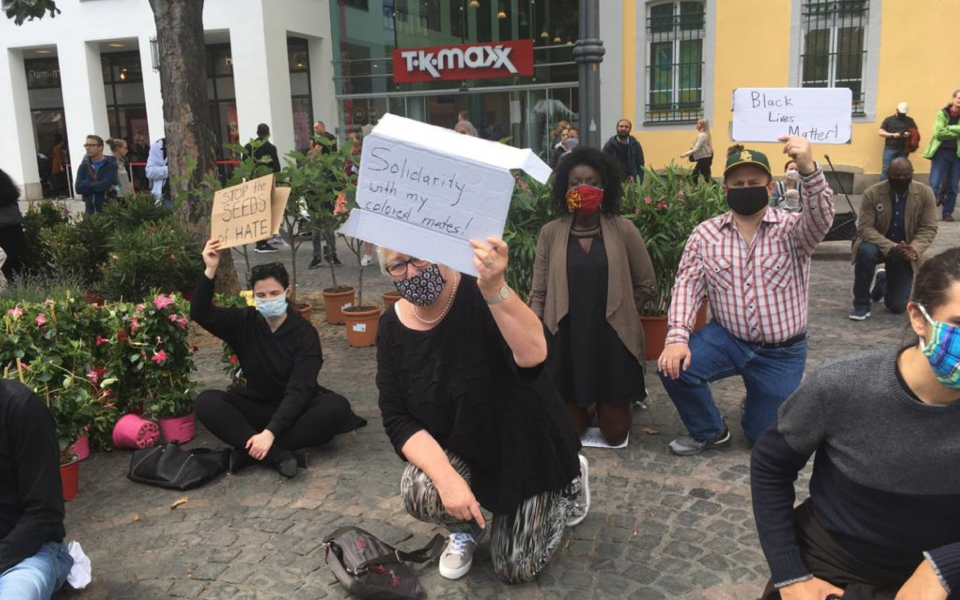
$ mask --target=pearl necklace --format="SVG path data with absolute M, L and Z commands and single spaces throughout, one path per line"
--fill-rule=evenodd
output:
M 431 325 L 435 324 L 444 318 L 450 309 L 457 290 L 460 278 L 458 273 L 454 279 L 453 286 L 450 296 L 442 312 L 437 318 L 429 320 L 423 318 L 418 314 L 417 307 L 413 305 L 413 314 L 418 321 L 426 325 Z

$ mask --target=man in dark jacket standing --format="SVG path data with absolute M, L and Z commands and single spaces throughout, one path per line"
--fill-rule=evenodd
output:
M 104 156 L 104 143 L 102 138 L 96 135 L 88 135 L 85 141 L 84 147 L 86 155 L 78 169 L 75 187 L 76 192 L 82 196 L 85 204 L 85 214 L 92 214 L 102 212 L 107 201 L 115 198 L 114 188 L 117 184 L 118 168 L 116 160 L 111 156 Z
M 620 164 L 623 177 L 642 182 L 644 177 L 644 170 L 645 161 L 642 147 L 637 139 L 631 135 L 632 123 L 626 119 L 621 119 L 617 124 L 617 134 L 609 139 L 603 147 L 603 152 L 611 156 Z
M 65 535 L 64 520 L 65 512 L 59 468 L 59 453 L 53 417 L 39 397 L 19 382 L 0 378 L 0 600 L 48 600 L 64 583 L 73 565 L 73 560 L 62 542 Z
M 900 102 L 897 107 L 895 114 L 886 118 L 882 123 L 879 133 L 880 137 L 885 139 L 882 161 L 882 170 L 879 181 L 884 181 L 887 177 L 890 164 L 895 158 L 907 158 L 906 144 L 909 139 L 911 129 L 917 129 L 916 121 L 907 115 L 909 108 L 908 102 Z
M 269 141 L 270 133 L 270 127 L 266 124 L 262 123 L 258 125 L 257 131 L 258 141 L 260 144 L 256 149 L 252 149 L 252 145 L 248 144 L 246 147 L 246 155 L 251 156 L 259 162 L 263 159 L 269 159 L 269 165 L 263 164 L 259 164 L 254 171 L 254 177 L 259 177 L 267 175 L 271 172 L 278 173 L 281 169 L 280 161 L 276 147 Z M 279 250 L 268 241 L 264 240 L 256 243 L 255 250 L 258 253 L 274 253 Z

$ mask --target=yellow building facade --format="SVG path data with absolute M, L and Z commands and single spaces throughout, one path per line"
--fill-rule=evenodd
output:
M 878 134 L 883 119 L 893 114 L 899 102 L 908 102 L 922 137 L 920 151 L 910 156 L 917 173 L 928 173 L 931 165 L 921 155 L 930 137 L 935 116 L 949 101 L 953 91 L 960 87 L 960 69 L 950 48 L 956 34 L 954 16 L 960 0 L 706 0 L 699 2 L 652 0 L 622 0 L 621 38 L 613 43 L 620 65 L 604 62 L 604 68 L 620 66 L 620 73 L 604 72 L 605 80 L 619 76 L 621 86 L 605 86 L 604 94 L 620 87 L 620 116 L 634 122 L 634 133 L 643 145 L 648 167 L 659 168 L 673 162 L 690 165 L 678 156 L 691 147 L 695 134 L 693 121 L 700 113 L 711 121 L 715 157 L 713 173 L 719 175 L 730 139 L 732 93 L 738 87 L 802 87 L 806 84 L 855 87 L 852 143 L 814 148 L 818 160 L 828 153 L 838 169 L 855 173 L 857 190 L 875 181 L 881 169 L 884 141 Z M 749 144 L 769 155 L 775 174 L 782 168 L 781 147 L 774 144 Z M 613 103 L 607 98 L 602 124 L 604 131 L 614 132 Z

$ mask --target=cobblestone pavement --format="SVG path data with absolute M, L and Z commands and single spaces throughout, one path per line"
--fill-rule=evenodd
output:
M 320 325 L 326 360 L 321 376 L 324 384 L 345 394 L 370 425 L 312 453 L 310 469 L 290 481 L 265 468 L 253 468 L 184 494 L 137 485 L 125 479 L 130 454 L 122 451 L 95 454 L 81 466 L 81 495 L 67 506 L 68 538 L 80 541 L 93 561 L 95 581 L 85 592 L 62 592 L 59 598 L 147 600 L 165 598 L 312 600 L 345 596 L 325 564 L 321 538 L 341 525 L 360 525 L 390 542 L 413 547 L 424 543 L 437 531 L 405 515 L 397 494 L 402 465 L 389 444 L 376 409 L 374 349 L 349 349 L 341 329 Z M 665 446 L 683 427 L 659 382 L 648 374 L 649 409 L 636 412 L 628 448 L 620 451 L 590 449 L 593 508 L 583 524 L 567 532 L 560 552 L 535 583 L 514 587 L 503 586 L 493 576 L 485 543 L 470 575 L 454 583 L 442 579 L 433 566 L 423 569 L 421 581 L 431 599 L 621 598 L 745 599 L 758 597 L 768 573 L 755 532 L 750 503 L 748 450 L 741 430 L 735 426 L 733 446 L 688 459 L 671 456 Z M 900 342 L 905 320 L 877 307 L 873 317 L 862 324 L 849 321 L 852 276 L 847 243 L 828 243 L 818 249 L 811 280 L 810 370 L 829 358 Z M 738 422 L 742 383 L 730 379 L 713 387 L 722 411 L 732 425 Z M 217 348 L 210 347 L 199 353 L 203 385 L 224 385 Z M 329 272 L 315 269 L 301 275 L 300 290 L 316 290 L 329 285 Z M 944 224 L 933 251 L 960 244 L 960 226 Z M 220 446 L 219 442 L 202 430 L 191 446 Z M 389 286 L 373 267 L 370 287 L 375 293 Z M 309 262 L 309 242 L 301 250 L 301 266 Z M 355 279 L 356 269 L 342 267 L 342 278 Z M 190 501 L 171 511 L 170 504 L 185 495 Z M 255 261 L 277 260 L 274 256 L 256 256 Z

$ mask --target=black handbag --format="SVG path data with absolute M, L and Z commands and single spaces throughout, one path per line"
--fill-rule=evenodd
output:
M 405 600 L 422 598 L 424 592 L 415 574 L 404 561 L 423 563 L 437 558 L 442 552 L 445 540 L 441 535 L 436 535 L 426 547 L 410 552 L 404 552 L 386 544 L 373 535 L 359 528 L 348 526 L 339 529 L 324 539 L 325 559 L 338 580 L 350 594 L 373 600 Z
M 217 450 L 202 448 L 185 451 L 175 441 L 165 445 L 138 450 L 133 453 L 128 474 L 129 479 L 136 482 L 181 491 L 196 488 L 214 479 L 228 470 L 230 449 Z

